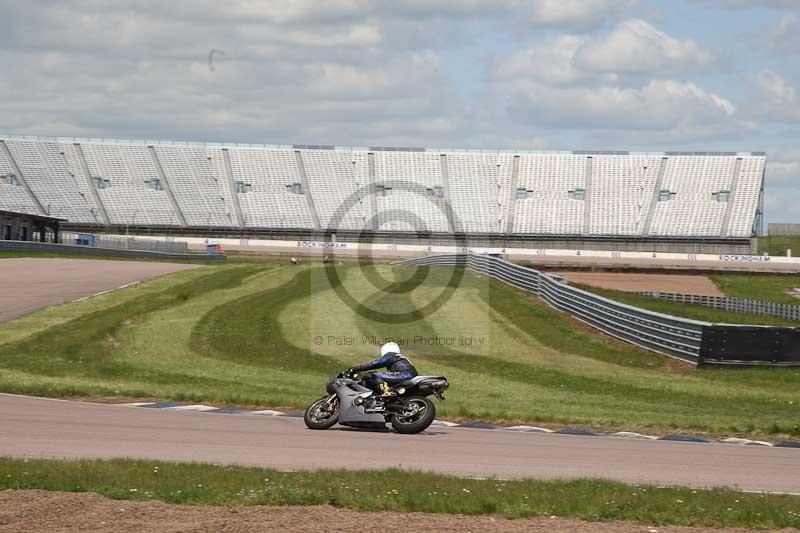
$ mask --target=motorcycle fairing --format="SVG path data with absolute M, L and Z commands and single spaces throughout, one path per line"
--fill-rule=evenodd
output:
M 366 413 L 363 405 L 355 405 L 354 403 L 357 398 L 367 399 L 373 392 L 372 390 L 359 384 L 353 380 L 339 380 L 335 388 L 340 404 L 339 423 L 343 425 L 356 426 L 371 426 L 376 425 L 385 426 L 385 419 L 383 415 L 379 413 Z

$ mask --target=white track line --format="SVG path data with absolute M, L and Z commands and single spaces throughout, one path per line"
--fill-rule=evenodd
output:
M 105 290 L 88 295 L 71 301 L 70 303 L 80 302 L 94 297 L 112 292 L 118 290 L 134 286 L 140 283 L 140 280 L 135 282 L 129 283 L 121 286 Z
M 461 425 L 454 423 L 450 422 L 436 419 L 431 424 L 431 425 L 444 427 L 458 427 Z
M 554 431 L 546 428 L 532 426 L 522 425 L 518 425 L 516 426 L 512 426 L 504 428 L 503 429 L 515 431 L 531 432 L 548 433 L 554 433 Z
M 199 412 L 208 411 L 214 411 L 220 409 L 217 407 L 210 406 L 199 404 L 194 405 L 186 405 L 171 407 L 165 407 L 164 410 L 185 411 L 195 411 Z

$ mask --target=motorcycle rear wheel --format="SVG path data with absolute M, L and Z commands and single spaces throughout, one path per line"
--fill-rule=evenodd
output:
M 323 418 L 316 415 L 322 408 L 325 403 L 329 400 L 330 396 L 324 396 L 313 403 L 308 407 L 304 414 L 304 422 L 309 429 L 320 430 L 328 429 L 333 426 L 338 422 L 340 410 L 339 402 L 338 398 L 333 398 L 334 412 Z
M 426 397 L 418 396 L 413 396 L 405 400 L 405 405 L 415 405 L 418 409 L 414 415 L 410 416 L 404 416 L 395 414 L 391 419 L 391 425 L 398 433 L 405 434 L 414 434 L 419 433 L 427 429 L 434 420 L 436 415 L 436 409 L 434 403 Z

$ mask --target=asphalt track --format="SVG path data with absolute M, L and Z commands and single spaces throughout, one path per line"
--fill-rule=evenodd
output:
M 639 441 L 597 437 L 528 433 L 461 428 L 434 428 L 420 435 L 404 436 L 388 432 L 369 432 L 346 429 L 308 431 L 300 418 L 184 412 L 45 399 L 0 394 L 0 455 L 35 458 L 137 458 L 170 461 L 189 461 L 260 466 L 291 470 L 326 468 L 370 469 L 389 468 L 430 471 L 453 475 L 478 477 L 559 479 L 602 478 L 627 482 L 701 487 L 724 486 L 743 490 L 800 493 L 800 449 L 656 441 Z
M 46 306 L 56 305 L 99 292 L 114 289 L 124 285 L 187 269 L 199 268 L 203 265 L 174 264 L 170 263 L 82 259 L 31 258 L 12 258 L 0 260 L 0 323 L 4 322 Z

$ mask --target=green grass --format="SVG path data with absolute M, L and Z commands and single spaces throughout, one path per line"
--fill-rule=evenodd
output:
M 794 257 L 800 256 L 800 236 L 767 236 L 758 238 L 758 244 L 759 254 L 767 253 L 772 256 L 786 256 L 787 249 L 791 249 Z
M 561 426 L 574 425 L 604 430 L 621 429 L 663 433 L 683 432 L 721 436 L 744 436 L 777 439 L 800 435 L 797 407 L 800 402 L 800 371 L 791 369 L 695 370 L 688 366 L 605 337 L 540 303 L 533 296 L 467 272 L 444 306 L 428 316 L 420 311 L 448 287 L 453 269 L 432 268 L 420 287 L 409 288 L 411 270 L 378 264 L 374 270 L 384 281 L 370 280 L 356 264 L 337 266 L 344 288 L 362 305 L 354 311 L 342 302 L 318 263 L 292 267 L 281 261 L 241 261 L 180 272 L 87 300 L 45 309 L 0 326 L 0 391 L 49 396 L 140 398 L 301 409 L 323 393 L 325 380 L 339 369 L 376 357 L 380 338 L 396 336 L 421 373 L 447 375 L 452 384 L 446 402 L 438 404 L 440 417 Z M 378 313 L 408 312 L 409 322 L 392 324 L 375 319 Z
M 647 296 L 628 292 L 605 289 L 586 285 L 572 284 L 585 290 L 622 303 L 662 313 L 700 321 L 723 324 L 749 324 L 794 327 L 800 326 L 798 322 L 767 315 L 749 314 L 730 312 L 696 304 L 688 304 L 661 300 Z
M 733 274 L 725 275 L 717 274 L 710 277 L 726 296 L 737 298 L 775 302 L 800 306 L 800 299 L 787 293 L 793 289 L 800 288 L 800 275 L 751 275 Z
M 554 516 L 599 522 L 628 521 L 650 525 L 684 525 L 701 527 L 774 529 L 800 526 L 800 497 L 741 493 L 724 489 L 707 490 L 630 485 L 601 480 L 553 481 L 511 481 L 463 479 L 433 474 L 402 471 L 357 471 L 325 470 L 310 472 L 283 472 L 269 469 L 131 460 L 80 461 L 28 460 L 0 458 L 0 490 L 38 489 L 69 492 L 94 492 L 118 500 L 158 500 L 175 504 L 240 506 L 245 505 L 328 505 L 365 511 L 389 511 L 501 516 L 511 518 Z

